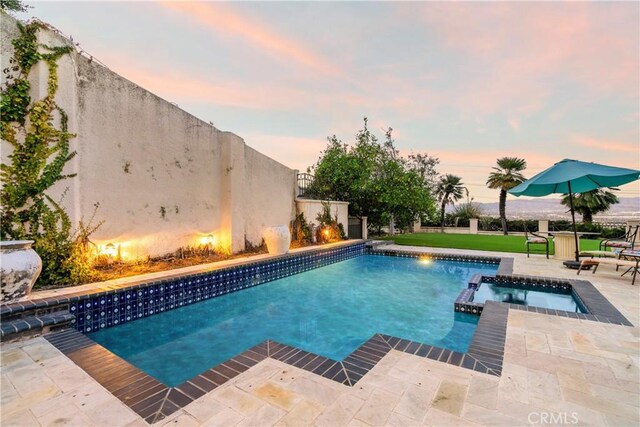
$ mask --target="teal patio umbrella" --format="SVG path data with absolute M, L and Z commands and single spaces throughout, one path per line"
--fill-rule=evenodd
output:
M 575 256 L 575 261 L 579 262 L 578 240 L 573 202 L 573 194 L 591 191 L 603 187 L 616 187 L 639 179 L 640 171 L 632 169 L 622 168 L 569 159 L 564 159 L 508 191 L 511 195 L 539 197 L 557 193 L 569 194 L 570 208 L 576 247 Z

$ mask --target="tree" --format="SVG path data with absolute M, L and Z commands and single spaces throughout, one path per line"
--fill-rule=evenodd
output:
M 451 174 L 447 174 L 442 176 L 436 186 L 435 193 L 441 203 L 441 225 L 442 231 L 444 231 L 445 219 L 445 209 L 447 204 L 452 204 L 461 199 L 465 189 L 460 177 Z
M 469 192 L 467 188 L 465 188 L 466 197 L 466 201 L 455 208 L 452 214 L 452 216 L 458 220 L 463 220 L 468 221 L 475 218 L 477 219 L 484 215 L 484 210 L 480 204 L 473 202 L 474 198 L 469 196 Z
M 395 146 L 391 127 L 386 131 L 384 141 L 380 142 L 368 127 L 368 122 L 365 117 L 363 127 L 357 134 L 353 145 L 345 144 L 335 136 L 329 137 L 327 148 L 322 152 L 318 161 L 310 170 L 314 175 L 314 180 L 309 189 L 309 193 L 318 198 L 349 201 L 349 215 L 360 217 L 366 216 L 372 228 L 379 228 L 384 225 L 394 223 L 401 227 L 405 227 L 411 223 L 419 216 L 432 214 L 434 201 L 423 177 L 410 166 L 410 162 L 401 156 Z
M 437 181 L 438 174 L 435 167 L 439 164 L 439 159 L 428 155 L 428 154 L 419 153 L 415 154 L 408 154 L 408 162 L 407 162 L 409 169 L 417 173 L 427 186 L 429 188 L 433 191 L 435 188 Z
M 619 203 L 618 197 L 612 192 L 601 189 L 597 189 L 588 192 L 573 194 L 573 203 L 575 211 L 582 215 L 584 223 L 592 224 L 593 220 L 593 215 L 607 211 L 614 204 Z M 569 196 L 565 195 L 560 203 L 568 207 L 570 206 Z
M 32 6 L 25 5 L 23 1 L 19 0 L 0 0 L 0 10 L 8 13 L 17 12 L 25 12 Z
M 493 167 L 494 171 L 489 176 L 487 182 L 487 186 L 492 189 L 500 189 L 499 204 L 499 211 L 504 235 L 508 234 L 506 215 L 506 205 L 507 191 L 521 183 L 526 179 L 520 172 L 526 169 L 526 160 L 514 157 L 504 157 L 497 159 L 497 167 Z

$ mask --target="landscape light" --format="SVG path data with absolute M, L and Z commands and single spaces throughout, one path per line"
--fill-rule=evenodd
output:
M 202 236 L 200 239 L 200 243 L 203 245 L 214 247 L 216 243 L 216 241 L 215 237 L 211 234 L 210 234 L 206 236 Z
M 103 251 L 105 255 L 106 255 L 110 258 L 113 258 L 116 254 L 116 247 L 113 243 L 110 243 L 106 244 Z

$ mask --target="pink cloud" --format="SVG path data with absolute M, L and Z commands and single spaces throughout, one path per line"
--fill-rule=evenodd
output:
M 620 152 L 635 153 L 637 157 L 640 153 L 640 148 L 637 141 L 634 143 L 626 143 L 616 139 L 591 137 L 584 135 L 575 134 L 571 136 L 571 144 L 582 147 L 593 148 L 604 151 L 615 151 Z
M 245 15 L 239 15 L 229 4 L 209 2 L 205 3 L 191 2 L 164 1 L 159 4 L 172 11 L 179 13 L 217 33 L 224 33 L 237 36 L 261 49 L 282 58 L 293 61 L 303 66 L 324 74 L 333 76 L 342 74 L 338 67 L 333 63 L 302 44 L 277 33 L 275 29 L 256 19 Z
M 352 119 L 355 110 L 358 118 L 362 115 L 377 117 L 385 116 L 389 108 L 402 113 L 404 117 L 422 117 L 428 109 L 422 96 L 414 98 L 403 92 L 409 88 L 403 88 L 396 95 L 387 95 L 396 91 L 394 87 L 388 87 L 384 89 L 367 91 L 351 86 L 347 89 L 338 87 L 334 90 L 328 90 L 324 87 L 316 88 L 309 84 L 297 85 L 287 81 L 276 84 L 259 81 L 235 80 L 218 76 L 214 72 L 204 75 L 176 64 L 156 63 L 147 59 L 124 55 L 120 52 L 103 51 L 100 55 L 102 61 L 119 74 L 148 90 L 173 102 L 197 102 L 253 109 L 288 111 L 299 111 L 303 109 L 308 111 L 323 112 L 332 117 L 341 117 L 346 116 Z
M 306 172 L 307 167 L 312 166 L 318 159 L 322 150 L 326 149 L 326 136 L 322 135 L 317 138 L 306 138 L 255 133 L 241 135 L 247 144 L 251 147 L 293 169 L 297 169 L 301 172 Z
M 527 171 L 534 170 L 540 171 L 552 165 L 561 159 L 556 154 L 546 154 L 542 152 L 517 150 L 517 152 L 500 151 L 481 149 L 447 150 L 437 149 L 430 153 L 439 158 L 443 164 L 454 164 L 463 167 L 473 166 L 486 167 L 487 175 L 495 164 L 497 159 L 501 157 L 515 157 L 524 158 L 527 162 Z
M 126 57 L 116 53 L 103 52 L 101 56 L 106 64 L 116 72 L 147 90 L 175 102 L 206 102 L 214 104 L 255 109 L 267 109 L 284 110 L 293 109 L 300 105 L 303 92 L 290 87 L 265 86 L 258 83 L 254 84 L 239 82 L 226 81 L 222 84 L 211 83 L 216 81 L 215 77 L 209 76 L 205 77 L 177 68 L 170 69 L 166 67 L 160 69 L 147 62 L 142 61 L 138 62 L 136 58 Z
M 457 89 L 461 96 L 452 98 L 453 103 L 462 110 L 485 115 L 506 110 L 525 116 L 538 112 L 548 103 L 550 96 L 559 86 L 571 81 L 579 84 L 583 90 L 580 96 L 584 102 L 594 102 L 594 96 L 613 95 L 626 99 L 637 100 L 639 65 L 637 25 L 620 25 L 638 14 L 638 4 L 558 3 L 477 3 L 430 4 L 422 14 L 407 14 L 415 8 L 407 8 L 403 17 L 410 19 L 419 19 L 435 32 L 447 48 L 465 55 L 464 65 L 467 69 L 466 78 Z

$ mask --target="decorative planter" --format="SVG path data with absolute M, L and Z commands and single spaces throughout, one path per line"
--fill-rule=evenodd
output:
M 277 255 L 280 254 L 286 254 L 289 250 L 291 239 L 291 235 L 288 226 L 284 225 L 275 225 L 277 226 L 268 227 L 263 230 L 263 237 L 267 246 L 269 254 Z
M 29 294 L 42 269 L 42 261 L 38 255 L 30 246 L 35 242 L 32 240 L 25 240 L 23 241 L 4 241 L 0 242 L 0 255 L 1 297 L 1 301 L 4 302 L 20 298 Z

